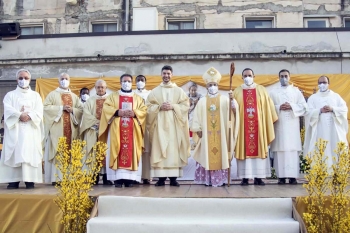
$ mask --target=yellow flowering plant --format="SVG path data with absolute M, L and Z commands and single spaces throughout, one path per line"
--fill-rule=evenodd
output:
M 316 150 L 312 153 L 308 154 L 305 159 L 311 166 L 309 173 L 304 176 L 309 183 L 303 185 L 309 195 L 304 199 L 307 206 L 307 213 L 302 214 L 309 233 L 346 233 L 350 232 L 350 210 L 349 202 L 350 198 L 349 181 L 350 164 L 349 151 L 347 146 L 344 142 L 339 142 L 335 151 L 334 151 L 336 155 L 331 158 L 333 162 L 331 169 L 328 168 L 327 163 L 328 156 L 325 155 L 325 149 L 328 142 L 322 139 L 319 139 L 316 144 Z
M 325 149 L 328 142 L 324 140 L 320 139 L 316 142 L 316 148 L 314 152 L 308 154 L 305 158 L 307 163 L 311 164 L 311 168 L 308 173 L 304 176 L 308 182 L 307 184 L 302 184 L 308 193 L 308 197 L 305 197 L 305 201 L 307 205 L 307 211 L 309 212 L 303 214 L 304 219 L 307 225 L 308 233 L 321 233 L 326 232 L 326 227 L 325 216 L 326 212 L 324 207 L 325 199 L 325 194 L 327 190 L 328 186 L 327 181 L 328 174 L 327 167 L 327 158 L 325 154 Z
M 61 175 L 56 174 L 57 185 L 55 186 L 59 193 L 55 201 L 59 208 L 63 212 L 63 216 L 61 222 L 64 226 L 64 233 L 79 233 L 86 232 L 86 224 L 90 216 L 90 212 L 93 206 L 93 202 L 89 195 L 89 191 L 91 191 L 96 177 L 102 166 L 102 162 L 106 155 L 107 145 L 101 142 L 98 142 L 94 145 L 92 153 L 86 155 L 84 148 L 87 142 L 79 140 L 72 140 L 71 148 L 67 145 L 65 136 L 58 139 L 59 140 L 56 158 L 56 166 Z

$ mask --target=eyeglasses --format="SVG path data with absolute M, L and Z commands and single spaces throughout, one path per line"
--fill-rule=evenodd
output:
M 318 84 L 328 84 L 328 82 L 324 81 L 326 82 L 318 82 Z

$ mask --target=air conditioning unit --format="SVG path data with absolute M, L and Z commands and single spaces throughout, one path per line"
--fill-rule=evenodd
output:
M 66 3 L 70 5 L 75 5 L 79 2 L 76 0 L 66 0 Z
M 0 26 L 0 37 L 3 39 L 1 40 L 17 39 L 21 34 L 21 30 L 20 25 L 17 21 L 16 23 L 1 23 Z

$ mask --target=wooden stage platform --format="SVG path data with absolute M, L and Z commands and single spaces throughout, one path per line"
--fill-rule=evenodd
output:
M 91 196 L 109 195 L 122 196 L 147 197 L 168 198 L 268 198 L 293 197 L 304 196 L 307 194 L 305 190 L 302 186 L 303 180 L 298 180 L 299 184 L 295 185 L 291 185 L 287 184 L 283 185 L 278 185 L 276 180 L 271 180 L 273 181 L 265 180 L 266 185 L 264 186 L 251 185 L 247 186 L 240 186 L 238 181 L 233 181 L 234 184 L 229 187 L 206 187 L 203 185 L 194 184 L 190 181 L 180 181 L 181 187 L 172 187 L 168 185 L 161 187 L 155 187 L 154 184 L 148 185 L 134 185 L 134 187 L 126 188 L 116 188 L 112 186 L 95 185 L 91 194 Z M 53 195 L 57 194 L 57 190 L 52 186 L 48 184 L 36 184 L 34 189 L 29 190 L 25 189 L 25 185 L 21 183 L 19 189 L 13 190 L 6 190 L 6 184 L 0 184 L 0 195 L 5 194 L 11 194 L 48 195 Z

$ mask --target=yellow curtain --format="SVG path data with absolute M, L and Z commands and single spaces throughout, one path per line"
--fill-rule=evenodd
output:
M 350 74 L 329 74 L 328 76 L 330 80 L 330 89 L 337 93 L 346 101 L 348 108 L 350 107 L 350 91 L 348 90 L 350 86 Z M 306 96 L 310 96 L 317 87 L 318 78 L 322 75 L 308 74 L 304 74 L 302 75 L 291 75 L 291 82 L 297 87 L 303 90 Z M 47 94 L 58 87 L 58 78 L 40 78 L 36 80 L 36 90 L 44 100 Z M 72 77 L 70 83 L 70 87 L 74 93 L 78 95 L 81 88 L 85 87 L 89 89 L 93 88 L 95 83 L 99 78 L 76 77 Z M 179 87 L 191 81 L 197 83 L 198 85 L 205 86 L 202 76 L 199 75 L 195 76 L 174 76 L 172 79 Z M 264 86 L 268 86 L 278 82 L 278 75 L 257 75 L 255 78 L 255 82 Z M 120 89 L 120 77 L 107 77 L 102 79 L 106 81 L 108 88 L 114 91 Z M 151 75 L 147 76 L 147 84 L 146 88 L 150 90 L 154 88 L 160 84 L 162 80 L 159 75 Z M 231 88 L 229 86 L 230 84 L 229 75 L 223 75 L 218 89 L 227 91 Z M 232 79 L 232 90 L 243 83 L 241 75 L 234 75 Z M 348 121 L 350 125 L 350 112 L 348 112 Z M 350 143 L 350 135 L 348 132 L 348 140 Z M 132 88 L 137 88 L 134 84 Z

